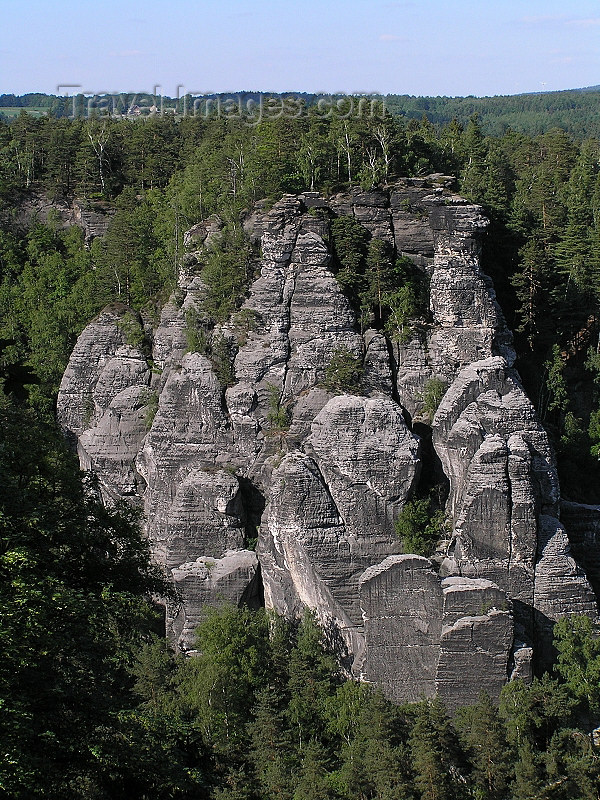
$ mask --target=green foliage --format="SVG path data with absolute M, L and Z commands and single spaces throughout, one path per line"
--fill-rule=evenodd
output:
M 234 360 L 236 352 L 235 346 L 230 339 L 222 335 L 213 335 L 210 350 L 210 357 L 216 375 L 222 387 L 227 387 L 232 385 L 236 382 L 234 364 Z
M 404 286 L 394 292 L 385 293 L 384 299 L 386 303 L 390 308 L 390 312 L 385 329 L 392 339 L 404 345 L 410 339 L 412 331 L 411 322 L 416 312 L 416 307 L 410 286 Z
M 185 311 L 185 332 L 187 348 L 187 352 L 195 352 L 206 355 L 210 353 L 209 336 L 205 324 L 203 324 L 201 316 L 196 307 L 189 305 Z
M 426 317 L 428 304 L 428 288 L 425 274 L 420 270 L 407 258 L 396 259 L 394 270 L 394 285 L 398 287 L 383 293 L 382 299 L 386 309 L 384 316 L 384 329 L 391 338 L 401 343 L 406 343 L 414 333 L 416 319 Z
M 200 655 L 183 663 L 178 676 L 178 692 L 189 713 L 195 713 L 204 735 L 223 753 L 235 753 L 240 746 L 246 746 L 247 738 L 245 723 L 255 700 L 256 693 L 264 683 L 268 674 L 269 640 L 268 620 L 265 612 L 227 607 L 219 609 L 207 607 L 204 620 L 197 629 L 197 645 Z
M 456 734 L 441 702 L 437 699 L 432 701 L 424 701 L 415 707 L 415 719 L 411 732 L 409 742 L 412 765 L 415 775 L 415 785 L 420 793 L 421 800 L 456 800 L 467 795 L 464 784 L 460 780 L 462 755 Z
M 269 797 L 276 796 L 290 800 L 293 792 L 292 778 L 297 762 L 292 735 L 288 724 L 285 703 L 285 694 L 282 686 L 275 687 L 271 683 L 257 691 L 255 704 L 253 710 L 253 721 L 251 725 L 251 744 L 249 756 L 255 771 L 258 785 L 262 796 Z
M 300 751 L 314 738 L 323 734 L 326 727 L 325 715 L 327 699 L 341 682 L 337 662 L 329 648 L 325 648 L 323 632 L 313 615 L 306 610 L 298 629 L 295 646 L 290 654 L 288 687 L 290 694 L 288 709 L 289 719 Z
M 144 331 L 139 317 L 131 311 L 127 311 L 120 319 L 117 324 L 123 333 L 127 345 L 143 352 L 146 348 L 146 340 Z
M 519 268 L 511 278 L 511 282 L 515 290 L 519 305 L 518 310 L 520 318 L 518 332 L 525 335 L 529 348 L 533 349 L 536 344 L 546 342 L 552 335 L 553 320 L 546 312 L 551 300 L 552 290 L 557 284 L 554 261 L 547 238 L 536 232 L 525 243 L 520 249 L 518 255 L 520 262 Z
M 260 314 L 254 309 L 243 308 L 233 316 L 232 321 L 234 325 L 237 337 L 237 343 L 238 347 L 245 346 L 249 333 L 256 330 L 260 322 Z
M 445 527 L 445 513 L 439 509 L 435 510 L 432 495 L 428 497 L 420 499 L 415 498 L 407 502 L 396 519 L 395 524 L 396 533 L 403 543 L 404 552 L 427 556 L 431 554 L 440 538 L 444 535 Z
M 548 398 L 546 409 L 548 412 L 557 411 L 565 411 L 568 403 L 568 392 L 567 385 L 564 375 L 564 361 L 557 343 L 552 347 L 552 357 L 544 365 L 547 374 L 546 383 Z
M 437 377 L 432 377 L 426 381 L 423 391 L 419 399 L 421 404 L 421 413 L 427 416 L 430 421 L 432 420 L 442 399 L 448 388 L 447 382 Z
M 487 693 L 481 692 L 477 704 L 459 709 L 456 722 L 461 743 L 472 765 L 472 778 L 477 797 L 484 797 L 490 800 L 502 800 L 507 796 L 512 774 L 512 752 L 509 748 L 504 727 L 498 716 L 498 710 Z
M 368 231 L 350 216 L 342 216 L 333 220 L 331 224 L 331 234 L 336 266 L 336 278 L 342 289 L 355 303 L 365 287 L 364 273 L 367 253 Z
M 591 412 L 588 430 L 589 437 L 592 443 L 590 450 L 590 452 L 600 460 L 600 410 Z
M 82 485 L 77 469 L 56 431 L 39 422 L 33 412 L 18 408 L 0 398 L 0 424 L 3 446 L 0 450 L 0 520 L 0 598 L 2 609 L 0 620 L 0 707 L 0 733 L 4 756 L 0 763 L 0 786 L 7 797 L 86 795 L 74 787 L 85 785 L 100 793 L 109 778 L 103 764 L 95 761 L 94 753 L 106 747 L 109 740 L 120 735 L 116 715 L 130 703 L 129 670 L 135 650 L 147 634 L 153 618 L 149 595 L 169 593 L 157 570 L 149 565 L 149 544 L 139 530 L 137 516 L 129 507 L 105 508 L 95 501 L 95 487 Z
M 325 369 L 325 375 L 323 385 L 328 392 L 339 393 L 360 394 L 363 372 L 362 359 L 355 355 L 347 347 L 339 346 L 333 352 L 329 362 Z
M 388 243 L 378 239 L 369 239 L 367 230 L 351 217 L 340 217 L 332 221 L 331 233 L 335 259 L 334 264 L 336 279 L 359 313 L 362 328 L 372 325 L 384 329 L 392 338 L 404 342 L 411 336 L 413 320 L 425 314 L 427 299 L 424 274 L 407 258 L 394 258 L 393 249 Z
M 519 749 L 527 743 L 539 749 L 546 749 L 556 728 L 570 722 L 576 702 L 565 686 L 545 673 L 541 678 L 535 678 L 529 686 L 519 679 L 506 684 L 502 689 L 499 707 L 500 715 L 504 719 L 507 738 L 509 743 Z
M 145 410 L 144 419 L 144 424 L 147 431 L 151 428 L 158 409 L 159 401 L 159 396 L 157 390 L 147 390 L 141 398 Z
M 233 228 L 225 230 L 214 245 L 206 252 L 204 264 L 201 271 L 201 277 L 207 289 L 202 302 L 202 309 L 214 323 L 225 322 L 242 303 L 253 275 L 252 251 L 242 232 Z
M 588 616 L 567 616 L 557 622 L 554 628 L 554 644 L 558 652 L 556 670 L 563 680 L 572 697 L 585 704 L 585 709 L 596 716 L 600 713 L 600 638 L 597 630 Z
M 287 404 L 282 402 L 281 393 L 278 387 L 273 384 L 267 384 L 268 399 L 267 423 L 269 432 L 274 434 L 284 432 L 288 430 L 291 422 L 291 415 Z
M 329 779 L 330 760 L 326 748 L 317 739 L 311 739 L 305 747 L 303 752 L 296 789 L 293 796 L 293 800 L 327 800 L 335 798 L 337 794 L 334 790 Z

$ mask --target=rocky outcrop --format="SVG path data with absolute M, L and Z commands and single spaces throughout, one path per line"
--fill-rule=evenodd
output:
M 287 455 L 272 474 L 270 496 L 261 533 L 260 556 L 266 595 L 271 606 L 287 614 L 305 606 L 313 610 L 328 628 L 337 628 L 348 652 L 356 657 L 362 654 L 362 621 L 358 597 L 358 578 L 367 567 L 399 549 L 400 545 L 393 531 L 394 513 L 409 495 L 418 473 L 419 462 L 419 440 L 409 432 L 397 406 L 388 399 L 368 399 L 345 395 L 331 399 L 314 419 L 305 448 L 310 455 L 295 453 Z
M 184 563 L 172 570 L 173 579 L 175 586 L 185 600 L 177 607 L 170 609 L 167 632 L 172 641 L 180 642 L 193 647 L 196 629 L 202 620 L 207 605 L 216 606 L 223 603 L 237 605 L 243 603 L 253 607 L 260 607 L 262 603 L 262 590 L 256 554 L 251 551 L 238 549 L 224 552 L 221 558 L 200 557 L 194 561 Z
M 380 563 L 367 569 L 360 578 L 361 603 L 365 622 L 366 645 L 364 679 L 382 685 L 387 695 L 395 700 L 418 701 L 421 696 L 434 696 L 437 665 L 439 660 L 442 623 L 442 593 L 440 580 L 428 559 L 414 555 L 398 555 L 389 557 Z
M 434 326 L 428 341 L 431 363 L 435 371 L 450 380 L 455 376 L 457 369 L 495 354 L 502 354 L 511 365 L 515 357 L 512 347 L 512 339 L 496 300 L 490 279 L 482 273 L 480 268 L 481 234 L 489 224 L 478 206 L 467 204 L 461 197 L 436 195 L 427 198 L 431 209 L 430 220 L 434 238 L 434 262 L 430 288 L 430 303 Z
M 538 644 L 538 659 L 542 667 L 549 668 L 553 657 L 552 642 L 552 628 L 555 621 L 568 614 L 584 614 L 596 621 L 598 617 L 596 598 L 584 572 L 576 563 L 572 556 L 566 532 L 561 523 L 555 517 L 539 516 L 537 558 L 535 570 L 534 597 L 535 620 L 534 639 Z
M 248 236 L 261 250 L 260 270 L 239 310 L 206 336 L 207 345 L 193 340 L 191 322 L 206 323 L 201 263 L 221 237 L 222 220 L 210 217 L 186 233 L 187 252 L 176 293 L 163 308 L 158 326 L 141 341 L 142 320 L 122 306 L 106 309 L 80 336 L 60 387 L 59 421 L 78 446 L 82 466 L 97 473 L 107 503 L 123 497 L 142 506 L 154 553 L 180 590 L 182 604 L 167 608 L 168 635 L 185 651 L 194 648 L 194 631 L 205 603 L 261 603 L 290 617 L 312 608 L 336 646 L 346 673 L 378 684 L 396 701 L 440 694 L 451 708 L 475 699 L 483 687 L 495 698 L 508 677 L 530 677 L 533 659 L 547 661 L 551 621 L 572 611 L 595 614 L 594 598 L 582 568 L 574 562 L 559 516 L 559 494 L 554 459 L 545 434 L 513 368 L 512 342 L 490 283 L 479 267 L 480 240 L 487 223 L 480 208 L 451 193 L 449 177 L 436 175 L 370 191 L 356 187 L 326 200 L 313 192 L 285 196 L 269 209 L 261 202 L 243 219 Z M 355 311 L 333 275 L 329 220 L 345 213 L 417 265 L 431 279 L 431 308 L 412 334 L 397 341 L 380 330 L 358 328 Z M 405 552 L 393 522 L 418 488 L 422 471 L 429 482 L 436 471 L 448 484 L 449 547 L 429 558 Z M 363 366 L 362 393 L 334 392 L 328 375 L 341 352 Z M 433 438 L 423 406 L 429 381 L 448 388 L 433 421 Z M 571 525 L 574 544 L 591 536 Z
M 476 702 L 481 691 L 485 691 L 496 700 L 507 678 L 508 658 L 513 643 L 514 625 L 509 602 L 505 593 L 496 584 L 486 580 L 455 577 L 442 580 L 443 610 L 439 657 L 436 676 L 436 691 L 451 709 Z M 472 679 L 478 675 L 479 683 Z
M 526 639 L 539 643 L 539 663 L 545 665 L 549 659 L 552 623 L 565 613 L 596 613 L 593 594 L 582 570 L 578 569 L 570 555 L 567 537 L 558 520 L 558 481 L 553 455 L 545 432 L 537 419 L 534 408 L 521 387 L 518 377 L 501 356 L 471 364 L 461 371 L 445 395 L 433 421 L 433 442 L 449 482 L 448 510 L 453 524 L 452 552 L 442 565 L 443 574 L 469 575 L 494 580 L 515 603 L 515 620 Z
M 48 224 L 64 229 L 75 225 L 81 228 L 84 234 L 85 245 L 89 246 L 94 239 L 105 235 L 115 210 L 109 204 L 102 201 L 91 202 L 82 200 L 76 200 L 70 201 L 64 198 L 50 197 L 44 192 L 32 190 L 20 201 L 16 208 L 10 209 L 10 217 L 7 222 L 26 229 L 37 223 Z
M 61 382 L 57 412 L 58 420 L 63 428 L 76 442 L 82 468 L 96 472 L 103 495 L 108 502 L 121 498 L 138 500 L 139 488 L 134 463 L 147 430 L 146 425 L 148 410 L 152 397 L 150 386 L 151 372 L 145 356 L 136 344 L 131 344 L 131 326 L 141 329 L 141 320 L 123 304 L 107 307 L 84 331 L 77 342 Z

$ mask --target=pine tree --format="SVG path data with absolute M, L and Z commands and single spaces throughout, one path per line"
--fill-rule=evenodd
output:
M 358 304 L 360 296 L 366 288 L 366 281 L 364 276 L 368 242 L 369 237 L 367 231 L 351 217 L 343 216 L 334 220 L 331 225 L 331 234 L 335 258 L 336 278 L 343 290 L 354 302 Z
M 461 176 L 460 189 L 463 194 L 475 201 L 482 201 L 485 195 L 487 182 L 485 161 L 488 152 L 477 114 L 474 114 L 470 119 L 463 138 L 463 146 L 466 158 L 466 164 Z
M 568 182 L 566 199 L 567 211 L 566 225 L 556 246 L 556 260 L 558 268 L 579 288 L 587 292 L 598 284 L 600 276 L 592 274 L 592 233 L 594 226 L 594 216 L 591 203 L 598 173 L 598 142 L 588 140 L 582 144 L 579 155 Z
M 525 741 L 518 751 L 518 758 L 515 764 L 515 779 L 512 788 L 512 800 L 535 800 L 542 797 L 542 791 L 544 784 L 544 776 L 543 762 L 540 756 L 529 741 Z
M 256 702 L 252 710 L 252 719 L 249 723 L 251 738 L 250 758 L 254 766 L 256 776 L 262 795 L 266 798 L 277 798 L 287 800 L 293 796 L 298 767 L 293 746 L 292 733 L 288 725 L 286 709 L 279 692 L 270 685 L 259 690 L 256 695 Z
M 300 771 L 293 800 L 328 800 L 335 797 L 335 793 L 328 780 L 329 764 L 328 754 L 321 742 L 313 738 L 308 741 L 304 748 Z
M 466 796 L 465 782 L 462 773 L 462 756 L 458 743 L 458 738 L 440 700 L 436 699 L 432 701 L 422 701 L 416 708 L 416 716 L 410 735 L 409 741 L 412 766 L 415 776 L 415 786 L 420 791 L 421 800 L 454 800 Z
M 508 788 L 512 775 L 513 754 L 508 745 L 503 725 L 498 716 L 498 710 L 487 693 L 482 692 L 476 704 L 460 710 L 457 723 L 462 744 L 468 754 L 472 769 L 472 779 L 477 792 L 487 800 L 501 800 L 507 796 Z
M 552 291 L 556 284 L 554 261 L 546 240 L 538 234 L 533 234 L 519 251 L 520 263 L 511 280 L 520 304 L 518 308 L 520 323 L 517 330 L 526 336 L 530 349 L 549 338 L 555 331 L 555 325 L 549 312 L 552 299 Z
M 554 627 L 554 644 L 558 652 L 556 670 L 563 679 L 572 696 L 584 703 L 584 713 L 596 716 L 600 713 L 600 641 L 592 621 L 587 615 L 563 617 Z
M 319 737 L 323 734 L 326 725 L 325 714 L 325 704 L 328 697 L 332 694 L 340 680 L 339 671 L 334 656 L 323 647 L 323 632 L 312 614 L 306 611 L 299 626 L 296 644 L 291 653 L 289 665 L 289 684 L 290 700 L 288 708 L 297 748 L 301 751 L 311 738 Z

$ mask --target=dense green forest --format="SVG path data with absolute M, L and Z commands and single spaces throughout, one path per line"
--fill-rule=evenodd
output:
M 189 660 L 173 655 L 155 632 L 159 627 L 151 599 L 170 591 L 149 564 L 147 547 L 131 510 L 102 508 L 91 480 L 83 481 L 52 420 L 56 391 L 77 334 L 104 305 L 115 300 L 130 304 L 151 325 L 176 282 L 187 227 L 217 212 L 226 231 L 204 268 L 212 320 L 225 318 L 245 296 L 252 257 L 242 233 L 241 216 L 257 200 L 312 189 L 330 194 L 357 182 L 368 188 L 404 175 L 455 174 L 457 191 L 483 204 L 492 222 L 484 244 L 484 268 L 493 278 L 510 327 L 515 330 L 520 371 L 558 452 L 563 495 L 574 500 L 600 502 L 600 325 L 600 142 L 571 128 L 489 133 L 477 116 L 443 123 L 387 115 L 324 119 L 317 112 L 248 125 L 246 119 L 150 117 L 136 120 L 20 115 L 0 125 L 0 427 L 0 570 L 2 601 L 0 620 L 0 795 L 9 798 L 218 798 L 232 800 L 347 798 L 515 798 L 598 798 L 600 759 L 590 731 L 599 722 L 600 647 L 585 619 L 559 623 L 556 633 L 559 656 L 555 674 L 505 687 L 498 712 L 486 697 L 451 720 L 437 701 L 399 708 L 385 701 L 372 687 L 344 681 L 315 622 L 308 616 L 296 627 L 257 611 L 230 609 L 209 613 L 198 631 L 200 656 Z M 334 231 L 340 283 L 362 303 L 365 296 L 382 326 L 391 319 L 354 262 L 381 258 L 372 242 L 352 240 L 357 233 L 341 223 Z M 44 225 L 23 213 L 38 196 L 111 213 L 107 235 L 87 245 L 79 227 L 63 228 L 53 214 Z M 391 270 L 406 317 L 420 313 L 423 286 L 403 263 L 394 263 Z

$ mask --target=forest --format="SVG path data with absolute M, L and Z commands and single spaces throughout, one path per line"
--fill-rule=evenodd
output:
M 489 135 L 500 136 L 509 129 L 530 135 L 543 133 L 554 127 L 558 127 L 580 138 L 600 135 L 598 112 L 600 105 L 600 91 L 598 85 L 581 89 L 487 97 L 451 97 L 443 96 L 379 95 L 389 112 L 405 121 L 426 119 L 435 125 L 448 125 L 454 118 L 465 127 L 471 116 L 477 112 L 484 132 Z M 51 114 L 57 117 L 84 116 L 89 106 L 91 94 L 76 94 L 77 87 L 65 87 L 67 95 L 53 95 L 34 93 L 24 95 L 0 94 L 0 118 L 10 119 L 23 108 L 34 114 Z M 147 110 L 154 105 L 168 112 L 183 115 L 209 101 L 226 102 L 232 95 L 220 93 L 197 96 L 189 94 L 174 98 L 143 93 L 124 93 L 117 95 L 92 95 L 92 106 L 124 115 L 136 106 Z M 234 93 L 233 98 L 247 108 L 249 104 L 259 104 L 262 99 L 291 97 L 308 109 L 315 109 L 324 97 L 317 94 L 292 92 L 285 94 L 242 91 Z M 346 96 L 335 95 L 326 99 L 334 104 Z
M 153 600 L 173 591 L 151 563 L 138 518 L 129 508 L 103 508 L 92 478 L 81 475 L 53 420 L 58 385 L 78 333 L 107 303 L 128 303 L 149 326 L 173 290 L 184 256 L 184 232 L 198 221 L 218 213 L 226 233 L 203 269 L 212 321 L 226 318 L 244 299 L 253 258 L 242 230 L 242 218 L 257 200 L 272 202 L 283 194 L 312 190 L 328 195 L 359 182 L 365 188 L 435 172 L 455 176 L 456 191 L 483 206 L 492 223 L 484 240 L 483 261 L 516 339 L 519 372 L 556 449 L 563 497 L 581 502 L 600 503 L 600 142 L 572 110 L 573 125 L 528 131 L 485 125 L 477 113 L 442 121 L 385 114 L 326 119 L 310 109 L 299 117 L 261 120 L 161 116 L 138 119 L 35 117 L 24 112 L 0 126 L 0 407 L 1 445 L 0 640 L 0 795 L 9 798 L 217 798 L 224 799 L 411 798 L 598 798 L 600 759 L 594 735 L 600 712 L 600 645 L 587 618 L 572 618 L 555 626 L 557 660 L 553 673 L 538 676 L 530 686 L 516 680 L 504 688 L 498 710 L 486 696 L 451 718 L 437 700 L 399 708 L 386 701 L 373 687 L 345 681 L 318 626 L 309 614 L 295 625 L 256 610 L 227 608 L 208 612 L 198 631 L 198 656 L 186 659 L 169 651 Z M 359 276 L 376 249 L 340 224 L 335 232 L 339 280 L 360 305 L 366 296 L 377 315 L 378 299 Z M 79 226 L 63 227 L 57 209 L 72 202 L 110 218 L 106 235 L 87 242 Z M 406 318 L 423 314 L 423 283 L 400 262 L 393 271 L 399 295 L 394 305 Z M 34 197 L 57 206 L 44 223 L 36 219 Z M 379 303 L 380 324 L 390 319 Z

